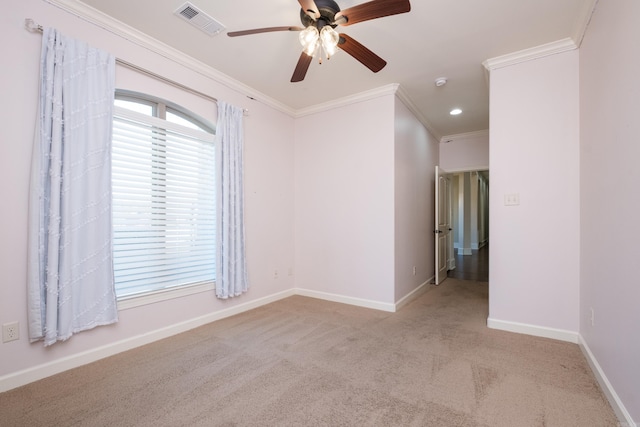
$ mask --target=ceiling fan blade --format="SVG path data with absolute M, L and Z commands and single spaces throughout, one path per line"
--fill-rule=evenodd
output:
M 387 62 L 360 43 L 347 35 L 340 33 L 340 41 L 338 45 L 340 48 L 360 62 L 372 71 L 376 73 L 386 66 Z
M 314 1 L 315 0 L 298 0 L 300 5 L 301 5 L 302 10 L 304 10 L 314 21 L 318 18 L 320 17 L 320 13 Z
M 287 31 L 300 31 L 304 29 L 302 27 L 290 26 L 283 26 L 279 27 L 273 27 L 254 29 L 238 31 L 229 32 L 226 34 L 230 37 L 234 37 L 262 33 L 268 32 Z
M 373 0 L 341 11 L 335 14 L 335 23 L 345 26 L 368 20 L 379 18 L 387 16 L 409 12 L 411 9 L 410 0 Z
M 313 58 L 304 52 L 302 52 L 293 74 L 290 82 L 298 82 L 303 81 L 305 77 L 310 64 Z

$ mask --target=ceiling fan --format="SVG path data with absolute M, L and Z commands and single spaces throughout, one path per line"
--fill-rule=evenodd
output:
M 293 26 L 270 27 L 230 32 L 226 33 L 230 37 L 234 37 L 268 32 L 285 31 L 292 31 L 299 32 L 299 38 L 303 49 L 290 82 L 298 82 L 304 79 L 314 55 L 319 54 L 321 62 L 323 56 L 329 58 L 339 48 L 353 57 L 375 73 L 379 71 L 387 65 L 386 61 L 354 39 L 343 33 L 337 33 L 334 29 L 338 26 L 346 26 L 365 21 L 392 15 L 409 12 L 411 8 L 409 0 L 374 0 L 342 10 L 334 0 L 297 0 L 301 6 L 300 17 L 303 27 Z

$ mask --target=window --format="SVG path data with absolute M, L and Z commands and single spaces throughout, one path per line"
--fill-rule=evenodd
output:
M 213 127 L 205 121 L 176 105 L 142 95 L 118 91 L 115 100 L 112 150 L 113 236 L 114 267 L 116 292 L 120 301 L 143 295 L 157 295 L 181 289 L 201 287 L 212 288 L 215 280 L 216 230 L 215 160 Z

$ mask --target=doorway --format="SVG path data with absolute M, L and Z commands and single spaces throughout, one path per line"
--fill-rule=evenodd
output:
M 447 277 L 484 282 L 488 282 L 489 276 L 489 170 L 475 170 L 473 171 L 463 171 L 449 174 L 449 179 L 451 183 L 451 216 L 453 249 L 452 253 L 453 259 L 447 272 Z

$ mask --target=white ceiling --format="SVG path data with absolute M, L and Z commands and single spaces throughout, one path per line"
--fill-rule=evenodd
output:
M 359 23 L 336 29 L 349 35 L 386 60 L 388 64 L 383 70 L 374 74 L 343 51 L 321 65 L 313 61 L 303 83 L 289 83 L 301 51 L 296 32 L 274 32 L 231 38 L 225 32 L 273 26 L 300 26 L 300 6 L 297 0 L 189 0 L 192 4 L 224 25 L 226 30 L 213 37 L 197 29 L 173 13 L 187 0 L 83 0 L 82 2 L 154 38 L 183 52 L 294 110 L 302 109 L 397 82 L 437 137 L 489 129 L 489 89 L 482 61 L 570 37 L 578 45 L 596 0 L 411 0 L 412 12 Z M 363 3 L 359 0 L 336 0 L 342 9 Z M 448 83 L 442 87 L 435 87 L 434 80 L 439 77 L 448 77 Z M 463 114 L 453 117 L 448 112 L 455 107 L 462 108 Z

